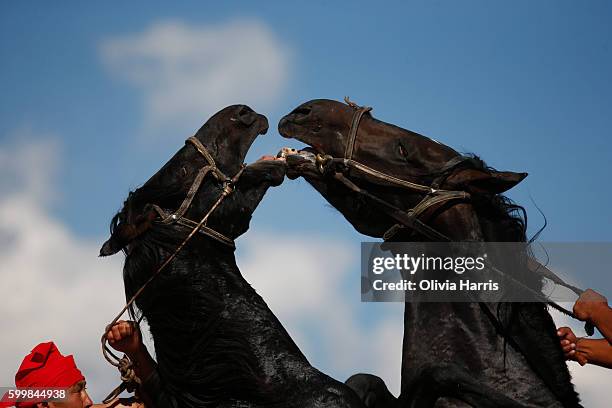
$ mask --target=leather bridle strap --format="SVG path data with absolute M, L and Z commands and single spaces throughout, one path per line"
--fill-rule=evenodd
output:
M 364 106 L 362 107 L 355 104 L 346 97 L 345 98 L 346 103 L 353 107 L 356 111 L 352 118 L 351 126 L 349 132 L 347 143 L 345 149 L 345 154 L 344 156 L 345 160 L 351 160 L 352 158 L 355 143 L 360 121 L 364 114 L 372 110 L 372 108 Z
M 185 142 L 186 144 L 189 143 L 193 145 L 196 149 L 207 161 L 209 165 L 209 166 L 214 167 L 216 168 L 216 164 L 213 157 L 212 157 L 208 151 L 204 146 L 195 136 L 190 136 Z
M 423 222 L 416 217 L 407 212 L 400 209 L 361 188 L 347 178 L 341 173 L 335 173 L 334 177 L 350 189 L 370 199 L 380 206 L 385 212 L 389 216 L 401 224 L 414 230 L 435 241 L 447 241 L 449 238 Z
M 352 159 L 342 159 L 332 158 L 327 160 L 330 163 L 342 164 L 348 168 L 354 169 L 384 181 L 392 185 L 405 188 L 419 192 L 428 193 L 433 193 L 438 194 L 443 192 L 445 190 L 437 190 L 427 186 L 415 183 L 395 177 L 379 171 Z
M 190 136 L 185 142 L 186 144 L 190 144 L 194 146 L 199 153 L 205 158 L 212 171 L 216 179 L 222 182 L 230 180 L 231 179 L 218 169 L 217 165 L 212 156 L 205 147 L 195 136 Z
M 175 214 L 168 213 L 157 205 L 152 205 L 153 210 L 157 212 L 162 219 L 161 223 L 168 224 L 174 223 L 192 229 L 196 227 L 198 223 L 185 217 L 175 217 Z M 235 249 L 235 244 L 233 240 L 205 225 L 202 225 L 197 232 L 211 238 L 228 246 L 233 249 Z
M 425 195 L 421 201 L 414 207 L 406 211 L 406 213 L 409 217 L 417 219 L 421 215 L 430 208 L 447 201 L 456 200 L 466 200 L 470 198 L 469 192 L 456 191 L 436 190 L 439 195 L 433 195 L 432 193 Z M 394 225 L 382 235 L 384 240 L 389 240 L 400 230 L 407 227 L 404 223 Z
M 200 169 L 194 180 L 183 201 L 177 210 L 172 213 L 166 211 L 157 205 L 152 205 L 152 207 L 158 214 L 161 218 L 161 223 L 166 224 L 171 224 L 175 223 L 190 228 L 194 228 L 198 223 L 183 216 L 189 208 L 195 196 L 199 190 L 207 174 L 211 174 L 219 181 L 226 184 L 231 180 L 222 172 L 218 168 L 212 156 L 205 147 L 194 135 L 187 139 L 185 143 L 193 145 L 198 152 L 204 157 L 208 164 Z M 233 248 L 235 248 L 235 244 L 233 240 L 203 224 L 198 230 L 198 232 Z
M 162 223 L 167 224 L 174 222 L 179 218 L 183 217 L 185 213 L 188 209 L 192 202 L 204 179 L 208 173 L 212 171 L 213 167 L 209 165 L 200 169 L 187 193 L 185 198 L 178 209 L 172 214 L 165 213 L 165 212 L 157 210 L 158 207 L 155 205 L 153 206 L 157 211 L 162 218 Z

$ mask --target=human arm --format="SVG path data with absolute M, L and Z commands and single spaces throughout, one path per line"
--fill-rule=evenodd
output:
M 608 307 L 607 299 L 602 295 L 596 292 L 591 289 L 587 289 L 579 298 L 576 302 L 573 309 L 574 313 L 578 319 L 592 323 L 607 340 L 612 345 L 612 308 Z
M 133 398 L 117 398 L 105 404 L 95 404 L 90 407 L 92 408 L 144 408 L 149 407 L 149 405 L 145 405 L 142 401 L 138 401 L 132 397 Z
M 135 374 L 141 381 L 145 381 L 156 373 L 156 364 L 142 341 L 142 336 L 138 326 L 134 322 L 118 321 L 107 332 L 106 336 L 109 343 L 115 350 L 125 353 L 132 361 Z M 147 395 L 147 391 L 141 392 L 141 396 L 147 407 L 153 407 L 152 398 L 154 397 Z M 108 407 L 117 408 L 124 406 L 132 406 L 136 407 L 138 405 L 116 405 L 122 403 L 127 403 L 127 401 L 116 400 L 107 405 Z
M 560 338 L 560 342 L 564 355 L 566 359 L 578 362 L 580 365 L 584 366 L 588 361 L 586 357 L 583 353 L 577 353 L 576 350 L 577 344 L 579 339 L 575 335 L 572 330 L 568 327 L 562 327 L 558 329 L 557 334 Z
M 134 364 L 134 369 L 137 376 L 142 380 L 139 389 L 141 398 L 147 408 L 177 408 L 185 406 L 182 398 L 189 398 L 189 394 L 181 390 L 175 385 L 169 382 L 160 374 L 156 363 L 151 356 L 142 342 L 142 337 L 137 325 L 133 322 L 118 321 L 107 333 L 107 339 L 110 345 L 117 350 L 126 354 Z M 118 408 L 122 406 L 118 405 L 117 407 L 107 406 L 109 408 Z
M 579 338 L 576 344 L 576 354 L 587 360 L 588 363 L 608 368 L 612 368 L 612 344 L 605 339 L 597 339 Z
M 608 368 L 612 368 L 612 345 L 605 339 L 599 339 L 577 338 L 570 328 L 566 327 L 560 327 L 557 333 L 560 338 L 561 345 L 566 359 L 576 361 L 583 366 L 588 363 Z

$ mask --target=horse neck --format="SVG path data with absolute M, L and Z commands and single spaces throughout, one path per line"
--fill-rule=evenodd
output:
M 419 345 L 422 338 L 437 338 L 442 346 L 434 345 L 432 350 L 439 355 L 439 364 L 462 365 L 477 373 L 485 368 L 479 366 L 479 361 L 498 361 L 501 348 L 479 345 L 479 341 L 494 342 L 504 338 L 491 327 L 492 319 L 476 303 L 469 303 L 452 305 L 447 303 L 406 303 L 405 305 L 405 315 L 404 348 L 402 366 L 402 394 L 411 388 L 415 373 L 410 367 L 415 365 L 415 360 L 430 360 L 426 357 L 427 347 L 423 350 Z M 505 313 L 519 317 L 506 327 L 507 338 L 525 359 L 524 363 L 514 363 L 513 369 L 526 378 L 530 377 L 546 386 L 551 393 L 548 397 L 551 403 L 557 400 L 562 402 L 564 406 L 576 406 L 578 402 L 564 358 L 560 349 L 554 323 L 544 305 L 534 304 L 505 303 L 500 305 L 506 309 Z M 474 232 L 468 224 L 473 223 L 477 233 L 483 241 L 500 242 L 525 242 L 524 233 L 511 217 L 504 217 L 497 221 L 492 218 L 476 216 L 458 220 L 461 225 L 456 225 L 451 236 L 457 241 L 473 239 Z M 473 338 L 474 347 L 453 348 L 452 342 L 446 344 L 445 336 L 439 334 L 456 332 L 459 326 L 467 338 Z M 519 395 L 535 392 L 528 384 L 508 384 L 508 390 L 514 386 Z M 438 326 L 422 325 L 418 321 L 436 321 Z M 504 373 L 503 377 L 492 378 L 493 382 L 506 378 Z M 454 225 L 448 219 L 446 225 Z M 482 330 L 487 327 L 488 336 Z M 447 230 L 439 230 L 447 235 Z M 505 362 L 502 370 L 506 370 Z M 503 347 L 507 347 L 504 340 Z
M 223 382 L 216 388 L 227 389 L 229 393 L 238 388 L 265 392 L 271 383 L 276 387 L 291 384 L 296 381 L 293 373 L 310 372 L 314 370 L 278 320 L 270 310 L 264 301 L 243 278 L 236 264 L 234 253 L 228 250 L 216 251 L 212 248 L 199 248 L 194 251 L 185 251 L 173 266 L 170 276 L 175 275 L 176 284 L 166 283 L 179 288 L 166 309 L 151 316 L 150 323 L 156 346 L 156 351 L 159 357 L 158 345 L 163 348 L 174 348 L 169 354 L 173 356 L 166 366 L 177 367 L 183 365 L 183 372 L 207 371 L 209 365 L 215 368 L 217 378 L 239 374 L 236 381 Z M 191 361 L 178 363 L 174 357 L 182 352 L 177 350 L 174 336 L 169 338 L 156 327 L 156 322 L 161 322 L 161 326 L 167 326 L 169 322 L 165 321 L 169 315 L 173 322 L 179 316 L 187 316 L 182 323 L 185 327 L 196 329 L 185 335 L 183 344 L 177 344 L 184 352 L 183 358 Z M 179 299 L 191 298 L 187 304 Z M 195 311 L 198 307 L 202 307 L 202 313 Z
M 286 373 L 285 366 L 290 365 L 295 369 L 297 364 L 306 367 L 310 367 L 309 363 L 287 332 L 281 323 L 269 308 L 263 299 L 244 278 L 236 264 L 235 259 L 232 253 L 231 259 L 227 259 L 225 264 L 227 268 L 221 272 L 222 276 L 216 275 L 220 280 L 226 284 L 223 291 L 224 301 L 228 324 L 237 324 L 245 328 L 244 336 L 248 339 L 251 349 L 256 355 L 261 367 L 266 367 L 264 374 L 268 377 Z M 283 355 L 286 359 L 278 359 L 279 354 Z M 274 363 L 271 368 L 270 361 Z
M 367 138 L 376 144 L 380 144 L 380 138 L 384 136 L 384 140 L 404 140 L 410 148 L 407 153 L 415 158 L 411 165 L 422 165 L 424 169 L 431 170 L 446 162 L 452 158 L 458 155 L 458 152 L 448 146 L 428 137 L 404 128 L 372 118 L 364 119 L 359 127 L 368 135 Z M 374 162 L 380 162 L 380 151 L 374 150 L 372 158 Z M 358 135 L 357 142 L 361 141 L 362 135 Z

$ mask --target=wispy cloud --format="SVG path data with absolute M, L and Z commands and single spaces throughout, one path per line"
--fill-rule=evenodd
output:
M 268 108 L 274 103 L 284 90 L 288 78 L 290 51 L 265 24 L 254 20 L 242 20 L 219 25 L 195 26 L 178 21 L 166 21 L 155 23 L 142 32 L 109 38 L 100 43 L 100 52 L 102 60 L 112 73 L 140 89 L 144 97 L 146 126 L 152 129 L 187 121 L 192 128 L 197 128 L 213 113 L 227 105 L 238 103 L 247 103 L 257 110 Z
M 100 243 L 95 240 L 85 240 L 75 235 L 62 223 L 51 216 L 46 205 L 51 197 L 57 196 L 55 172 L 61 163 L 60 147 L 57 142 L 27 137 L 28 142 L 16 142 L 11 145 L 0 145 L 0 168 L 3 175 L 10 175 L 12 182 L 0 185 L 0 297 L 0 313 L 3 317 L 3 333 L 0 360 L 2 364 L 0 383 L 6 385 L 14 384 L 14 374 L 24 356 L 39 342 L 54 340 L 64 354 L 74 354 L 77 363 L 95 388 L 94 394 L 99 397 L 117 385 L 116 369 L 102 363 L 99 339 L 105 326 L 124 302 L 119 259 L 102 260 L 96 257 Z
M 56 184 L 56 175 L 59 168 L 59 158 L 61 154 L 61 144 L 56 136 L 47 133 L 42 135 L 27 127 L 22 127 L 11 132 L 7 135 L 5 144 L 0 146 L 0 193 L 5 197 L 15 194 L 42 204 L 48 204 L 58 198 Z M 37 140 L 33 143 L 23 142 Z
M 403 332 L 403 305 L 398 303 L 376 304 L 364 304 L 360 302 L 359 285 L 350 285 L 359 279 L 359 265 L 354 262 L 360 245 L 323 238 L 318 235 L 305 235 L 275 234 L 252 231 L 240 242 L 238 262 L 244 276 L 262 296 L 272 310 L 285 325 L 288 331 L 314 366 L 344 382 L 350 375 L 360 372 L 375 374 L 383 378 L 391 391 L 398 394 Z

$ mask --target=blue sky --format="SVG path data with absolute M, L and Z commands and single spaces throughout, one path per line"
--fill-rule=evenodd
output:
M 489 2 L 485 1 L 337 2 L 269 2 L 183 2 L 169 6 L 164 2 L 64 3 L 3 2 L 0 6 L 0 150 L 4 150 L 6 178 L 0 181 L 0 190 L 6 198 L 20 191 L 19 165 L 8 158 L 33 157 L 40 161 L 44 198 L 38 193 L 31 195 L 43 213 L 76 242 L 99 244 L 105 239 L 110 219 L 130 190 L 147 180 L 213 112 L 231 103 L 247 103 L 270 119 L 270 132 L 255 142 L 248 160 L 296 143 L 279 137 L 275 128 L 279 118 L 302 102 L 314 98 L 342 99 L 345 95 L 362 104 L 373 106 L 376 118 L 428 135 L 461 151 L 474 152 L 498 169 L 530 172 L 530 176 L 508 195 L 527 208 L 532 233 L 544 222 L 530 198 L 541 208 L 550 223 L 540 239 L 550 241 L 612 241 L 608 177 L 611 173 L 612 85 L 612 7 L 609 2 L 539 1 Z M 249 234 L 263 234 L 267 237 L 300 236 L 340 243 L 347 252 L 358 251 L 361 237 L 303 181 L 288 181 L 270 193 L 255 214 Z M 315 360 L 324 361 L 316 324 L 299 318 L 291 324 L 302 327 Z M 356 304 L 360 328 L 377 320 L 382 307 Z M 184 66 L 183 53 L 205 53 L 203 58 L 186 59 L 197 73 Z M 349 275 L 342 277 L 347 293 L 356 288 Z M 31 144 L 39 146 L 36 155 L 19 154 Z M 218 77 L 205 77 L 210 64 L 216 64 Z M 347 270 L 355 268 L 357 255 L 343 264 Z M 184 50 L 180 39 L 194 38 Z M 166 49 L 160 39 L 171 41 Z M 211 43 L 204 49 L 199 40 Z M 55 164 L 45 168 L 46 159 Z M 223 72 L 235 75 L 225 79 Z
M 142 132 L 142 96 L 134 87 L 110 73 L 101 62 L 99 45 L 109 37 L 140 33 L 160 21 L 176 20 L 192 26 L 211 26 L 247 19 L 262 22 L 290 52 L 289 78 L 275 103 L 264 112 L 271 120 L 271 132 L 255 144 L 250 159 L 286 144 L 273 129 L 279 118 L 300 102 L 317 97 L 341 99 L 346 93 L 359 102 L 374 106 L 376 117 L 423 133 L 461 150 L 475 152 L 495 167 L 530 172 L 530 177 L 512 194 L 531 209 L 529 191 L 551 222 L 543 238 L 553 240 L 610 240 L 609 215 L 605 215 L 610 194 L 602 178 L 610 172 L 610 128 L 611 84 L 606 73 L 612 72 L 611 7 L 607 2 L 590 2 L 588 6 L 556 1 L 552 2 L 515 2 L 493 6 L 488 2 L 403 2 L 375 7 L 370 3 L 311 2 L 299 5 L 272 2 L 207 4 L 186 2 L 170 7 L 154 3 L 87 5 L 76 3 L 49 6 L 26 3 L 5 3 L 0 17 L 3 103 L 0 109 L 0 134 L 4 135 L 23 125 L 60 135 L 67 160 L 61 171 L 63 201 L 54 211 L 79 233 L 98 236 L 106 229 L 107 220 L 130 188 L 144 181 L 206 117 L 167 129 L 159 148 L 134 145 L 129 141 Z M 319 199 L 312 193 L 307 200 L 294 200 L 288 194 L 268 201 L 259 213 L 271 229 L 282 226 L 270 214 L 299 214 L 302 220 L 315 221 Z M 333 234 L 343 220 L 331 223 L 327 232 Z M 541 224 L 539 216 L 531 211 L 534 227 Z

